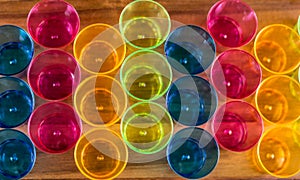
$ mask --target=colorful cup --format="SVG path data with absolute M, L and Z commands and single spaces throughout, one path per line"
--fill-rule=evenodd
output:
M 27 175 L 32 169 L 35 163 L 36 157 L 36 151 L 34 146 L 29 138 L 23 133 L 17 130 L 11 129 L 2 129 L 0 132 L 0 179 L 5 180 L 11 180 L 20 179 Z
M 69 150 L 74 147 L 79 138 L 81 134 L 82 125 L 81 121 L 79 117 L 75 111 L 70 105 L 60 102 L 50 102 L 42 105 L 35 109 L 30 118 L 28 124 L 28 133 L 33 142 L 37 148 L 44 152 L 49 153 L 63 153 Z
M 218 103 L 218 99 L 217 94 L 212 85 L 206 80 L 200 77 L 196 76 L 185 76 L 180 78 L 173 82 L 167 94 L 166 100 L 167 108 L 169 112 L 173 119 L 181 124 L 188 126 L 196 126 L 201 125 L 207 122 L 212 116 L 215 112 Z
M 212 83 L 218 92 L 223 95 L 230 98 L 236 99 L 240 99 L 245 98 L 249 96 L 254 93 L 261 81 L 262 75 L 260 66 L 256 60 L 252 55 L 245 51 L 236 49 L 230 49 L 232 50 L 227 50 L 218 55 L 212 66 L 211 71 L 211 77 Z
M 169 165 L 174 172 L 180 176 L 186 178 L 190 179 L 194 179 L 201 178 L 206 176 L 213 171 L 217 164 L 219 159 L 220 154 L 218 145 L 212 135 L 203 129 L 195 127 L 189 127 L 179 131 L 172 137 L 171 141 L 168 146 L 167 151 L 167 160 Z
M 35 94 L 44 99 L 49 100 L 61 100 L 65 99 L 71 95 L 77 86 L 80 82 L 81 75 L 80 68 L 76 61 L 72 55 L 64 51 L 53 49 L 44 51 L 34 58 L 30 65 L 28 69 L 27 76 L 28 81 L 33 90 Z
M 125 168 L 127 164 L 128 158 L 128 152 L 127 147 L 121 138 L 119 134 L 109 129 L 103 128 L 98 128 L 87 132 L 80 138 L 76 145 L 74 152 L 74 157 L 76 165 L 80 172 L 86 177 L 90 179 L 113 179 L 117 177 Z
M 269 174 L 278 178 L 288 178 L 293 176 L 297 174 L 300 170 L 300 163 L 299 165 L 300 158 L 299 154 L 300 148 L 299 144 L 295 140 L 295 138 L 300 139 L 300 134 L 296 131 L 291 128 L 282 126 L 277 126 L 271 129 L 264 133 L 258 144 L 256 148 L 253 152 L 253 158 L 256 166 L 261 170 L 263 170 Z
M 32 59 L 34 52 L 34 44 L 31 38 L 25 30 L 17 26 L 11 25 L 2 25 L 0 28 L 0 75 L 12 75 L 17 74 L 24 70 L 29 64 Z
M 73 51 L 75 57 L 83 69 L 90 73 L 95 74 L 107 74 L 114 71 L 119 68 L 123 61 L 125 57 L 126 51 L 126 46 L 124 41 L 120 33 L 115 28 L 111 26 L 106 24 L 102 24 L 98 23 L 99 24 L 93 24 L 86 27 L 80 31 L 74 42 Z
M 172 67 L 182 73 L 187 74 L 197 74 L 202 72 L 206 70 L 211 64 L 214 61 L 216 52 L 216 46 L 214 41 L 210 34 L 200 27 L 193 25 L 186 25 L 177 28 L 169 35 L 165 43 L 164 48 L 165 53 L 168 60 Z
M 274 74 L 288 74 L 294 71 L 300 64 L 300 36 L 291 28 L 285 25 L 281 24 L 273 24 L 265 27 L 261 30 L 256 37 L 254 44 L 254 54 L 261 67 L 263 71 L 263 76 L 268 76 Z M 280 34 L 280 36 L 277 35 Z
M 99 127 L 104 126 L 110 126 L 114 124 L 120 120 L 127 107 L 127 97 L 125 92 L 122 88 L 119 82 L 115 79 L 109 76 L 103 75 L 96 76 L 92 76 L 82 81 L 78 87 L 75 92 L 74 99 L 74 106 L 82 120 L 92 126 Z
M 159 46 L 164 42 L 168 35 L 170 31 L 171 26 L 171 22 L 170 17 L 167 11 L 162 5 L 157 2 L 150 0 L 137 0 L 128 4 L 123 10 L 120 15 L 119 24 L 120 31 L 126 42 L 131 46 L 138 49 L 153 49 Z
M 243 101 L 237 100 L 235 101 L 231 101 L 227 102 L 220 107 L 215 114 L 212 119 L 212 127 L 213 133 L 219 145 L 223 148 L 231 151 L 240 152 L 248 150 L 255 146 L 259 140 L 263 132 L 263 121 L 261 117 L 255 108 L 250 104 Z
M 139 153 L 144 154 L 153 154 L 158 152 L 165 148 L 169 142 L 173 133 L 173 124 L 172 119 L 166 109 L 160 105 L 156 103 L 152 102 L 140 102 L 133 105 L 127 110 L 122 118 L 121 125 L 121 131 L 122 137 L 129 148 Z
M 18 78 L 12 77 L 1 77 L 0 80 L 0 128 L 11 128 L 16 127 L 24 123 L 29 117 L 34 109 L 35 101 L 34 95 L 31 89 L 26 82 Z
M 70 4 L 62 0 L 48 0 L 46 1 L 41 1 L 35 4 L 30 11 L 27 18 L 27 28 L 30 34 L 35 41 L 37 43 L 42 46 L 49 48 L 57 48 L 64 47 L 68 45 L 73 41 L 79 30 L 80 22 L 79 16 L 75 8 Z
M 300 115 L 299 106 L 300 108 L 300 99 L 294 95 L 300 93 L 300 84 L 296 80 L 291 77 L 284 75 L 274 75 L 269 77 L 262 81 L 256 92 L 255 97 L 255 104 L 258 111 L 260 113 L 264 120 L 272 124 L 283 124 L 293 122 L 299 119 Z
M 239 47 L 245 45 L 251 41 L 254 37 L 256 33 L 257 29 L 258 23 L 257 17 L 255 12 L 249 5 L 242 1 L 238 0 L 220 0 L 212 6 L 208 13 L 207 20 L 207 27 L 210 33 L 217 42 L 224 46 L 229 47 Z
M 128 95 L 133 98 L 139 100 L 143 101 L 148 100 L 153 100 L 157 99 L 162 96 L 166 93 L 171 83 L 172 79 L 172 71 L 170 65 L 164 56 L 155 51 L 149 50 L 140 50 L 128 55 L 121 67 L 120 72 L 120 77 L 122 86 L 125 90 Z

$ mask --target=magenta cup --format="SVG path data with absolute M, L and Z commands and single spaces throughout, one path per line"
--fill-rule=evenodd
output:
M 74 147 L 78 140 L 81 134 L 82 130 L 82 124 L 80 119 L 73 108 L 69 105 L 61 102 L 49 102 L 38 107 L 32 114 L 29 120 L 28 125 L 28 133 L 31 139 L 37 148 L 44 152 L 49 153 L 61 153 L 65 152 Z
M 228 47 L 239 47 L 248 43 L 253 39 L 257 30 L 258 20 L 255 11 L 247 4 L 240 0 L 220 0 L 212 6 L 208 13 L 207 20 L 207 27 L 210 33 L 217 42 L 222 45 Z
M 72 55 L 61 50 L 51 49 L 41 53 L 33 59 L 28 69 L 27 76 L 28 81 L 33 90 L 35 94 L 44 99 L 49 100 L 61 100 L 65 99 L 71 95 L 77 86 L 80 82 L 80 78 L 81 74 L 80 67 L 77 62 Z
M 212 129 L 216 139 L 219 145 L 223 148 L 227 150 L 238 152 L 245 151 L 253 147 L 259 140 L 262 134 L 263 130 L 263 121 L 258 112 L 252 105 L 246 102 L 238 100 L 230 101 L 224 104 L 218 109 L 216 113 L 212 119 Z
M 72 42 L 77 34 L 79 30 L 80 22 L 79 16 L 75 8 L 70 4 L 62 0 L 42 0 L 33 6 L 28 15 L 27 20 L 27 28 L 34 41 L 40 45 L 45 47 L 52 48 L 57 48 L 66 46 Z
M 211 71 L 211 79 L 214 86 L 219 93 L 227 97 L 235 99 L 239 99 L 247 97 L 255 92 L 259 85 L 261 81 L 262 76 L 262 72 L 260 66 L 254 57 L 247 52 L 242 50 L 235 49 L 231 49 L 223 52 L 217 57 L 212 66 Z

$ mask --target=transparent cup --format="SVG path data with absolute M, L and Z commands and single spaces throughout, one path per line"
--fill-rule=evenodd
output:
M 162 5 L 157 2 L 150 0 L 136 0 L 126 5 L 126 6 L 122 11 L 120 15 L 119 21 L 119 25 L 120 31 L 126 42 L 131 46 L 138 49 L 153 49 L 159 46 L 164 42 L 168 35 L 170 31 L 171 26 L 171 22 L 170 17 L 167 11 Z
M 61 0 L 43 0 L 36 3 L 31 9 L 27 17 L 27 28 L 34 41 L 40 45 L 49 48 L 59 48 L 64 47 L 68 45 L 73 41 L 79 30 L 80 22 L 79 16 L 76 10 L 72 5 L 65 1 Z
M 86 177 L 90 179 L 114 179 L 122 173 L 125 168 L 127 164 L 128 158 L 128 152 L 127 147 L 121 138 L 119 134 L 107 128 L 96 128 L 82 135 L 77 143 L 74 152 L 74 157 L 76 165 L 80 172 Z
M 231 101 L 227 102 L 218 108 L 217 112 L 215 114 L 212 119 L 212 123 L 211 123 L 214 136 L 215 136 L 216 140 L 221 147 L 227 150 L 238 152 L 242 152 L 250 149 L 256 145 L 260 138 L 263 132 L 264 126 L 263 121 L 260 115 L 255 108 L 250 104 L 246 102 L 240 100 Z
M 263 76 L 267 77 L 273 74 L 288 74 L 294 71 L 300 64 L 300 37 L 296 31 L 289 27 L 285 25 L 281 24 L 273 24 L 267 26 L 260 30 L 255 39 L 253 50 L 255 56 L 261 67 L 263 71 Z M 277 35 L 280 34 L 280 36 Z
M 1 26 L 0 27 L 0 55 L 1 53 L 0 60 L 0 75 L 14 75 L 19 73 L 26 69 L 27 67 L 30 63 L 32 59 L 34 52 L 34 44 L 31 38 L 27 32 L 23 29 L 17 26 L 11 25 L 3 25 Z
M 36 158 L 36 151 L 34 146 L 30 139 L 23 133 L 17 130 L 11 129 L 2 129 L 0 132 L 0 158 L 1 156 L 0 162 L 1 166 L 0 167 L 0 180 L 11 180 L 20 179 L 26 176 L 31 171 L 34 166 Z
M 202 72 L 206 70 L 211 64 L 214 61 L 216 53 L 216 47 L 215 43 L 213 39 L 208 32 L 200 27 L 193 25 L 184 25 L 186 26 L 181 26 L 171 32 L 166 41 L 164 45 L 164 49 L 167 59 L 171 66 L 180 72 L 186 74 L 197 74 Z
M 251 41 L 254 37 L 256 33 L 257 29 L 258 23 L 257 17 L 255 12 L 249 5 L 242 1 L 238 0 L 220 0 L 211 7 L 208 13 L 207 18 L 207 26 L 208 30 L 215 40 L 215 41 L 224 46 L 229 47 L 239 47 L 245 45 Z
M 264 133 L 257 146 L 253 152 L 253 158 L 254 162 L 258 169 L 262 170 L 267 173 L 275 177 L 280 178 L 287 178 L 291 177 L 295 175 L 299 172 L 300 168 L 299 160 L 300 160 L 299 154 L 300 148 L 299 144 L 295 140 L 295 138 L 299 139 L 300 137 L 299 133 L 291 128 L 283 126 L 277 126 L 270 129 Z
M 180 130 L 176 133 L 172 138 L 168 146 L 167 151 L 167 160 L 169 165 L 174 172 L 180 176 L 189 179 L 196 179 L 204 177 L 208 175 L 213 171 L 217 164 L 219 159 L 220 154 L 218 145 L 213 136 L 209 133 L 203 129 L 195 127 L 191 127 Z
M 122 63 L 125 57 L 126 51 L 126 46 L 124 41 L 121 35 L 118 30 L 111 26 L 106 24 L 96 23 L 98 24 L 92 24 L 88 26 L 81 30 L 75 39 L 73 49 L 74 55 L 77 60 L 83 69 L 92 74 L 107 74 L 117 70 Z
M 168 91 L 166 98 L 166 102 L 167 108 L 170 114 L 175 121 L 187 126 L 196 126 L 201 125 L 207 122 L 211 118 L 215 111 L 218 105 L 218 97 L 216 92 L 213 86 L 206 80 L 200 77 L 196 76 L 185 76 L 180 78 L 173 82 Z
M 106 126 L 110 126 L 114 124 L 120 120 L 127 107 L 127 97 L 125 92 L 122 88 L 119 82 L 115 79 L 109 76 L 103 75 L 89 77 L 82 81 L 76 90 L 74 96 L 74 106 L 79 115 L 83 121 L 90 125 L 95 127 Z
M 156 103 L 152 102 L 140 102 L 133 105 L 129 108 L 127 110 L 122 118 L 121 125 L 121 133 L 124 140 L 128 147 L 135 151 L 139 153 L 146 154 L 153 154 L 158 152 L 165 148 L 169 142 L 173 133 L 173 123 L 172 119 L 166 109 L 160 105 Z
M 44 99 L 49 100 L 63 100 L 69 97 L 73 92 L 80 82 L 81 74 L 80 67 L 77 62 L 72 55 L 64 51 L 56 49 L 51 49 L 42 52 L 35 57 L 32 61 L 28 69 L 27 76 L 28 81 L 33 90 L 35 94 Z
M 63 153 L 73 148 L 81 135 L 82 129 L 82 124 L 80 119 L 73 107 L 65 103 L 59 102 L 50 102 L 41 105 L 35 109 L 30 118 L 28 122 L 28 133 L 31 139 L 37 148 L 42 151 L 48 153 Z
M 139 50 L 127 56 L 124 62 L 121 67 L 120 72 L 120 77 L 122 86 L 125 90 L 128 95 L 134 99 L 144 101 L 157 99 L 163 96 L 167 91 L 171 83 L 172 79 L 172 71 L 170 65 L 164 56 L 155 51 L 149 50 Z
M 24 123 L 29 117 L 34 109 L 35 102 L 35 98 L 33 93 L 31 89 L 27 83 L 21 79 L 13 77 L 1 77 L 0 80 L 0 128 L 13 128 L 18 126 Z
M 300 99 L 295 95 L 300 93 L 300 84 L 296 80 L 291 77 L 284 75 L 272 75 L 262 81 L 257 90 L 255 96 L 255 104 L 258 111 L 261 115 L 264 120 L 272 124 L 284 124 L 294 122 L 299 119 L 300 115 L 299 106 L 300 108 Z
M 223 95 L 230 98 L 236 99 L 240 99 L 245 98 L 249 96 L 255 92 L 261 81 L 262 77 L 262 72 L 259 64 L 253 56 L 247 52 L 243 50 L 234 49 L 230 49 L 225 51 L 218 55 L 211 68 L 211 77 L 212 83 L 218 92 Z

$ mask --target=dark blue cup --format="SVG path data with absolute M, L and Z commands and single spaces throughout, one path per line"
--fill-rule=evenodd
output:
M 178 79 L 172 83 L 167 94 L 166 99 L 167 108 L 169 112 L 173 119 L 181 124 L 188 126 L 197 126 L 206 123 L 212 116 L 215 112 L 217 107 L 218 101 L 217 93 L 212 85 L 206 80 L 200 77 L 196 76 L 185 76 Z
M 212 135 L 203 129 L 199 128 L 190 127 L 181 130 L 176 133 L 171 140 L 167 148 L 167 160 L 169 165 L 174 172 L 179 175 L 185 178 L 191 179 L 195 179 L 204 177 L 211 173 L 216 166 L 218 162 L 220 152 L 219 151 L 219 147 Z
M 192 25 L 185 25 L 180 27 L 179 27 L 170 33 L 165 43 L 164 49 L 167 59 L 173 68 L 182 73 L 187 74 L 197 74 L 202 72 L 206 70 L 211 64 L 214 61 L 216 53 L 216 46 L 214 41 L 210 34 L 206 31 L 200 27 Z
M 11 180 L 20 179 L 28 174 L 32 169 L 35 163 L 36 157 L 36 151 L 34 146 L 29 138 L 23 133 L 17 130 L 11 129 L 4 129 L 0 131 L 0 180 Z

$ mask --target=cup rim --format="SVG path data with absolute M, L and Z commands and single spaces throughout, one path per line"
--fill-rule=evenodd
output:
M 167 10 L 159 3 L 155 1 L 151 0 L 135 0 L 126 5 L 124 9 L 122 11 L 119 17 L 119 26 L 120 32 L 122 36 L 126 42 L 127 43 L 132 47 L 136 48 L 137 49 L 148 49 L 148 50 L 157 48 L 158 47 L 163 44 L 163 43 L 166 39 L 170 32 L 171 28 L 171 19 L 169 14 Z M 126 11 L 129 8 L 133 5 L 141 2 L 145 2 L 152 3 L 158 6 L 163 11 L 166 16 L 166 18 L 168 21 L 168 29 L 166 33 L 165 31 L 165 34 L 159 42 L 152 46 L 148 47 L 143 47 L 136 45 L 132 43 L 127 39 L 123 30 L 123 15 Z
M 122 42 L 123 47 L 123 51 L 122 56 L 118 57 L 119 62 L 114 68 L 104 72 L 95 72 L 89 69 L 82 65 L 82 63 L 79 63 L 80 67 L 89 73 L 93 75 L 102 75 L 109 74 L 115 71 L 120 67 L 124 60 L 126 55 L 126 44 L 120 32 L 114 27 L 108 24 L 102 23 L 93 23 L 95 24 L 91 24 L 85 27 L 82 30 L 81 29 L 77 35 L 74 40 L 73 51 L 74 57 L 78 63 L 81 55 L 81 51 L 80 54 L 76 53 L 76 45 L 79 38 L 83 33 L 91 28 L 95 27 L 100 26 L 106 27 L 108 29 L 112 29 L 120 38 Z M 107 45 L 111 45 L 110 44 L 104 41 Z M 115 49 L 113 46 L 112 48 L 115 50 Z M 89 42 L 90 44 L 93 40 L 90 42 Z
M 75 161 L 76 166 L 82 174 L 86 177 L 94 179 L 93 178 L 95 177 L 93 177 L 87 173 L 83 171 L 79 164 L 80 164 L 80 162 L 76 157 L 76 153 L 81 151 L 78 148 L 79 144 L 86 136 L 96 132 L 103 131 L 104 133 L 108 131 L 109 132 L 116 136 L 120 141 L 124 148 L 125 152 L 124 154 L 125 154 L 124 160 L 122 160 L 124 163 L 122 168 L 112 177 L 107 177 L 110 179 L 116 178 L 118 176 L 123 172 L 126 167 L 128 160 L 128 149 L 124 141 L 122 141 L 122 137 L 117 133 L 113 130 L 108 128 L 102 127 L 98 127 L 91 130 L 90 130 L 82 135 L 77 142 L 75 146 L 73 154 Z M 114 143 L 115 142 L 107 140 L 111 143 L 114 144 Z M 103 178 L 108 178 L 104 176 Z M 118 150 L 119 152 L 119 149 Z
M 127 109 L 122 117 L 120 125 L 120 130 L 122 138 L 127 146 L 132 150 L 138 153 L 143 154 L 153 154 L 159 152 L 165 148 L 168 145 L 172 138 L 174 131 L 173 122 L 172 118 L 167 110 L 161 105 L 155 102 L 149 101 L 142 101 L 137 103 L 136 103 Z M 124 130 L 123 125 L 124 127 L 124 119 L 128 112 L 129 112 L 134 108 L 143 104 L 147 104 L 156 106 L 163 111 L 164 111 L 167 116 L 168 121 L 169 119 L 171 129 L 170 132 L 166 132 L 169 134 L 170 134 L 167 141 L 161 146 L 159 146 L 153 150 L 153 147 L 143 150 L 131 145 L 131 143 L 127 141 L 127 138 L 125 138 Z M 156 147 L 157 145 L 153 146 Z

